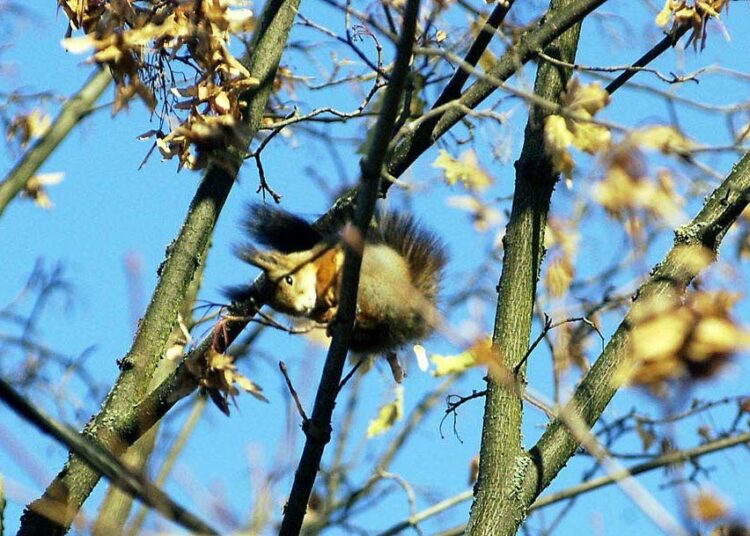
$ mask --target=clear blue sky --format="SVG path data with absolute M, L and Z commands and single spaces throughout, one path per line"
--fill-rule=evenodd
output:
M 149 297 L 164 250 L 176 234 L 199 177 L 195 172 L 176 173 L 174 162 L 160 162 L 156 154 L 141 171 L 137 168 L 150 146 L 135 138 L 152 127 L 139 103 L 112 119 L 108 107 L 97 112 L 67 138 L 40 171 L 65 173 L 64 181 L 48 191 L 55 207 L 44 212 L 27 201 L 13 201 L 0 220 L 0 242 L 3 246 L 0 308 L 14 299 L 38 260 L 48 268 L 60 264 L 72 288 L 70 303 L 59 295 L 51 301 L 37 330 L 51 348 L 69 356 L 88 351 L 88 369 L 102 386 L 109 386 L 118 373 L 115 361 L 127 351 L 133 335 L 124 258 L 132 253 L 142 259 L 142 301 Z M 210 406 L 181 457 L 166 490 L 184 504 L 223 529 L 212 502 L 219 496 L 240 523 L 250 514 L 256 476 L 280 461 L 290 472 L 296 466 L 303 438 L 296 415 L 290 415 L 296 441 L 286 442 L 289 404 L 276 363 L 284 359 L 306 406 L 310 408 L 325 351 L 289 334 L 265 333 L 254 356 L 240 364 L 241 371 L 264 387 L 271 404 L 261 404 L 249 396 L 239 396 L 238 407 L 228 419 Z M 65 21 L 49 2 L 30 2 L 12 24 L 12 37 L 1 40 L 12 47 L 0 51 L 0 92 L 16 88 L 70 95 L 81 87 L 91 70 L 82 57 L 65 53 L 60 46 Z M 438 427 L 442 410 L 438 409 L 413 437 L 390 470 L 410 480 L 418 494 L 417 510 L 466 489 L 469 463 L 479 446 L 482 402 L 477 400 L 461 409 L 457 426 L 463 443 L 452 434 L 447 421 L 442 439 Z M 300 136 L 297 143 L 271 143 L 263 161 L 272 186 L 284 196 L 284 207 L 311 217 L 325 210 L 328 201 L 306 170 L 313 169 L 334 190 L 357 177 L 356 147 L 341 143 L 339 167 L 321 143 Z M 430 151 L 404 177 L 423 186 L 408 202 L 404 193 L 392 188 L 388 203 L 409 205 L 446 241 L 451 252 L 448 285 L 463 278 L 487 252 L 499 228 L 478 238 L 464 214 L 446 206 L 445 198 L 465 192 L 440 185 L 439 171 L 429 166 L 438 153 Z M 36 497 L 64 461 L 65 451 L 0 405 L 0 472 L 6 479 L 8 505 L 4 514 L 9 535 L 15 531 L 23 503 Z M 640 36 L 640 25 L 651 15 L 640 1 L 609 2 L 585 25 L 578 62 L 590 65 L 621 65 L 631 62 L 661 36 L 655 27 L 649 40 Z M 200 299 L 221 302 L 220 288 L 252 279 L 254 272 L 231 256 L 231 245 L 236 242 L 243 204 L 256 197 L 256 168 L 246 164 L 217 226 Z M 667 52 L 654 66 L 663 71 L 687 72 L 714 63 L 749 74 L 750 3 L 733 1 L 725 25 L 733 41 L 726 42 L 712 25 L 706 51 Z M 638 530 L 643 536 L 657 531 L 615 487 L 585 496 L 565 519 L 556 534 L 616 534 Z M 510 100 L 498 110 L 513 112 L 506 127 L 482 126 L 476 134 L 488 140 L 510 134 L 508 161 L 493 160 L 485 143 L 477 145 L 481 162 L 496 180 L 486 199 L 503 198 L 512 192 L 513 162 L 518 155 L 526 112 L 519 102 Z M 95 407 L 75 379 L 49 377 L 51 391 L 29 388 L 25 395 L 48 411 L 79 428 Z M 597 225 L 580 229 L 579 268 L 583 273 L 603 267 L 626 246 L 618 226 L 600 219 Z M 670 111 L 663 100 L 635 91 L 622 91 L 602 116 L 628 126 L 670 121 Z M 659 88 L 705 102 L 728 105 L 748 98 L 749 81 L 706 74 L 699 83 Z M 718 489 L 733 498 L 738 511 L 749 511 L 750 500 L 739 484 L 747 481 L 748 451 L 736 449 L 706 462 L 719 468 L 710 476 Z M 359 394 L 355 430 L 363 430 L 380 405 L 392 396 L 392 379 L 384 365 L 366 375 Z M 682 107 L 679 112 L 680 127 L 703 143 L 727 144 L 725 125 L 716 115 Z M 376 510 L 355 519 L 363 527 L 382 530 L 410 512 L 403 492 L 395 492 Z M 743 393 L 750 369 L 738 360 L 731 372 L 700 389 L 697 394 L 714 398 Z M 405 384 L 407 413 L 437 381 L 411 363 Z M 586 199 L 592 175 L 584 172 L 571 193 L 558 188 L 552 214 L 568 214 L 575 200 Z M 626 393 L 618 397 L 609 412 L 610 417 L 636 406 L 658 415 L 658 406 L 641 394 Z M 540 391 L 550 393 L 548 357 L 543 349 L 534 355 L 530 385 Z M 481 311 L 480 324 L 489 331 L 493 318 L 494 285 L 499 277 L 499 260 L 482 282 L 491 293 Z M 465 521 L 469 502 L 424 525 L 427 532 Z M 366 443 L 351 442 L 350 449 L 371 462 L 394 432 Z M 302 12 L 340 30 L 342 16 L 303 2 Z M 483 387 L 482 370 L 473 370 L 451 392 L 466 394 Z M 656 472 L 643 479 L 672 511 L 677 500 L 673 491 L 661 492 L 656 487 L 663 476 Z M 528 446 L 538 437 L 544 419 L 532 407 L 525 431 Z M 702 160 L 724 175 L 736 157 L 709 154 Z M 662 256 L 672 237 L 667 231 L 658 240 L 646 266 L 636 267 L 630 277 Z M 296 74 L 316 73 L 299 53 L 283 60 Z M 555 488 L 575 483 L 588 461 L 570 465 Z M 279 486 L 272 508 L 277 518 L 290 482 L 288 475 Z M 354 109 L 359 99 L 343 91 L 336 93 L 337 107 Z M 61 383 L 66 386 L 65 413 L 56 412 L 54 388 Z M 456 350 L 438 336 L 426 345 L 439 354 Z M 101 484 L 83 511 L 91 519 L 103 488 Z M 465 321 L 472 311 L 464 307 L 450 313 L 455 325 Z M 17 156 L 2 150 L 0 164 L 4 175 Z M 321 97 L 298 89 L 298 99 L 319 105 Z M 173 431 L 189 403 L 183 402 L 170 419 Z M 692 426 L 684 435 L 685 447 L 699 442 Z M 178 530 L 155 516 L 148 527 Z M 530 67 L 515 82 L 527 86 L 534 78 Z M 750 308 L 744 304 L 737 312 L 750 325 Z M 311 33 L 297 27 L 293 38 L 312 39 Z M 635 80 L 654 85 L 653 77 L 645 74 Z M 335 131 L 341 135 L 361 136 L 360 130 Z M 720 282 L 727 276 L 719 270 L 710 281 Z M 680 186 L 685 189 L 693 177 L 686 173 Z M 507 200 L 495 203 L 499 210 L 510 209 Z M 18 364 L 20 356 L 8 352 L 7 359 Z M 360 482 L 364 475 L 354 470 L 351 478 Z M 77 399 L 85 409 L 71 413 Z M 685 213 L 692 217 L 697 207 L 690 205 Z M 1 372 L 14 369 L 0 362 Z M 605 324 L 605 336 L 616 326 Z M 108 90 L 101 102 L 112 99 Z

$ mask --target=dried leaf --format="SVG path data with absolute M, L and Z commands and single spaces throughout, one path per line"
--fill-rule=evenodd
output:
M 572 180 L 572 171 L 574 166 L 574 162 L 571 155 L 568 150 L 573 141 L 573 135 L 568 128 L 565 119 L 558 115 L 550 115 L 545 118 L 544 133 L 545 151 L 552 160 L 552 164 L 555 170 L 561 173 L 566 177 Z
M 452 185 L 459 181 L 470 191 L 481 191 L 488 187 L 492 182 L 491 177 L 483 170 L 479 167 L 476 154 L 471 150 L 465 152 L 457 159 L 449 155 L 447 151 L 440 149 L 438 158 L 433 162 L 432 166 L 443 170 L 446 184 Z
M 403 397 L 404 391 L 402 385 L 397 385 L 395 389 L 395 399 L 381 407 L 376 417 L 369 422 L 366 435 L 368 439 L 384 433 L 390 429 L 394 424 L 402 418 L 403 412 Z
M 211 348 L 197 361 L 187 361 L 188 370 L 198 379 L 200 387 L 207 390 L 212 400 L 222 412 L 229 415 L 229 400 L 234 398 L 239 392 L 235 384 L 245 391 L 253 395 L 257 399 L 265 402 L 269 402 L 262 394 L 262 388 L 238 372 L 232 356 L 220 353 Z
M 561 104 L 573 112 L 585 112 L 592 116 L 605 107 L 610 102 L 610 96 L 608 92 L 600 86 L 599 82 L 581 85 L 578 78 L 571 78 L 561 101 Z
M 629 138 L 634 143 L 648 148 L 657 150 L 665 154 L 676 154 L 680 155 L 685 154 L 695 148 L 695 144 L 686 138 L 675 129 L 671 127 L 662 125 L 657 125 L 637 130 L 630 134 Z
M 713 522 L 727 515 L 729 509 L 725 500 L 720 497 L 715 493 L 702 490 L 690 499 L 690 513 L 692 517 L 701 522 Z
M 10 141 L 15 138 L 21 148 L 25 148 L 32 139 L 37 139 L 43 136 L 47 131 L 51 123 L 51 119 L 49 115 L 40 110 L 36 109 L 27 114 L 18 115 L 12 118 L 6 129 L 6 139 Z
M 594 185 L 592 192 L 593 198 L 609 213 L 619 219 L 625 220 L 631 225 L 635 224 L 642 225 L 643 221 L 633 221 L 654 219 L 676 224 L 681 214 L 682 199 L 675 192 L 669 174 L 664 170 L 658 173 L 656 181 L 644 176 L 638 164 L 639 156 L 631 153 L 623 146 L 609 163 L 604 179 Z
M 22 196 L 30 198 L 39 208 L 48 209 L 52 207 L 52 203 L 47 195 L 46 186 L 59 184 L 63 179 L 64 173 L 59 172 L 55 173 L 47 173 L 34 175 L 29 178 L 21 191 Z
M 573 278 L 573 267 L 569 260 L 565 257 L 560 257 L 553 260 L 547 268 L 545 276 L 545 285 L 550 296 L 554 298 L 558 298 L 566 294 Z
M 668 381 L 684 378 L 695 379 L 710 377 L 736 352 L 750 345 L 750 333 L 736 325 L 730 316 L 730 308 L 736 299 L 735 295 L 719 292 L 694 292 L 682 303 L 675 297 L 659 297 L 636 304 L 630 316 L 633 326 L 631 336 L 631 361 L 627 370 L 623 370 L 618 379 L 650 387 L 655 391 L 663 391 L 663 384 Z
M 551 159 L 554 169 L 565 176 L 567 185 L 571 185 L 574 162 L 568 149 L 571 145 L 582 151 L 592 154 L 604 151 L 610 147 L 611 135 L 608 128 L 591 122 L 594 115 L 609 103 L 609 94 L 597 83 L 581 85 L 575 77 L 569 81 L 565 94 L 561 97 L 561 103 L 567 115 L 575 117 L 575 119 L 553 114 L 545 118 L 544 135 L 545 151 Z
M 465 351 L 455 355 L 444 356 L 435 354 L 430 356 L 430 360 L 435 366 L 435 370 L 431 373 L 437 377 L 452 374 L 457 374 L 474 366 L 484 364 L 490 364 L 493 356 L 490 339 L 483 339 L 473 345 Z

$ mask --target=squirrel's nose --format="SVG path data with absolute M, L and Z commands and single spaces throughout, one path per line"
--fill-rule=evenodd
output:
M 313 300 L 309 303 L 304 303 L 303 306 L 303 315 L 309 315 L 314 310 L 315 306 L 315 300 Z

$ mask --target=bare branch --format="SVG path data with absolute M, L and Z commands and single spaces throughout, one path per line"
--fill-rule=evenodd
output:
M 98 472 L 104 475 L 124 491 L 132 495 L 160 513 L 166 518 L 194 532 L 219 535 L 219 533 L 191 513 L 180 506 L 153 484 L 140 475 L 133 472 L 114 457 L 95 443 L 85 439 L 75 432 L 42 413 L 17 393 L 4 380 L 0 379 L 0 397 L 18 414 L 46 434 L 51 436 L 78 456 Z M 53 504 L 47 505 L 50 509 L 41 504 L 37 514 L 43 516 L 55 512 Z
M 326 359 L 311 418 L 305 427 L 306 441 L 286 508 L 280 531 L 283 536 L 295 535 L 299 533 L 325 446 L 330 439 L 331 419 L 343 372 L 343 367 L 354 323 L 361 256 L 352 250 L 346 249 L 338 310 L 332 326 L 333 339 Z M 381 172 L 387 153 L 388 142 L 397 117 L 399 105 L 408 73 L 415 33 L 419 0 L 409 0 L 405 7 L 402 32 L 399 39 L 393 71 L 383 101 L 381 110 L 366 157 L 361 161 L 361 177 L 356 206 L 354 225 L 364 239 L 371 219 L 380 185 Z
M 89 114 L 94 103 L 109 84 L 112 79 L 108 69 L 97 69 L 78 93 L 70 98 L 63 106 L 58 116 L 44 135 L 34 144 L 0 184 L 0 216 L 8 204 L 24 187 L 31 176 L 36 172 L 58 145 L 81 120 Z

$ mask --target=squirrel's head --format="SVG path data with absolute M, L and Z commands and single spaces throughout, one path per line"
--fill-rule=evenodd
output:
M 311 253 L 307 251 L 284 254 L 276 251 L 264 252 L 255 251 L 245 257 L 247 261 L 261 269 L 265 272 L 270 289 L 269 296 L 269 305 L 281 312 L 295 316 L 308 316 L 315 309 L 317 298 L 316 286 L 317 278 L 317 271 L 315 265 L 311 262 Z

